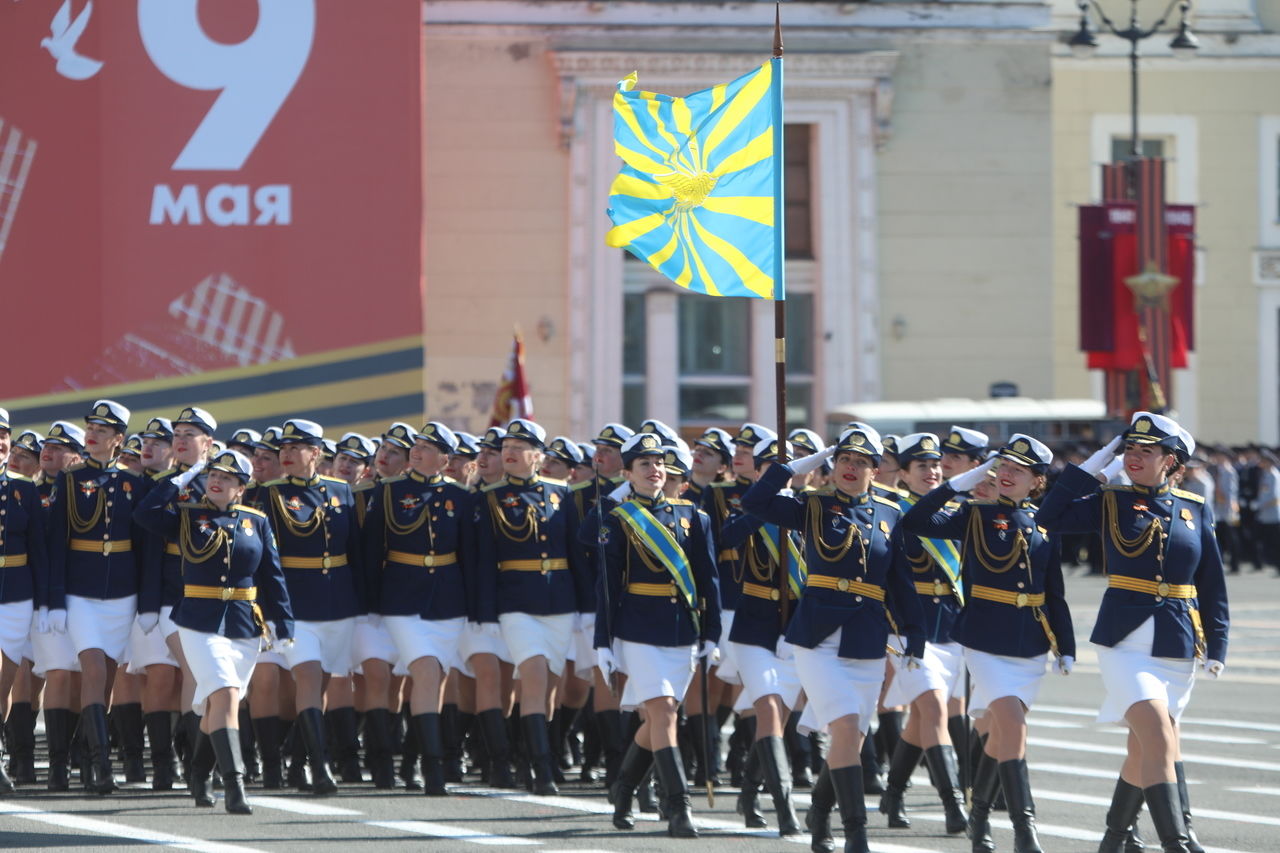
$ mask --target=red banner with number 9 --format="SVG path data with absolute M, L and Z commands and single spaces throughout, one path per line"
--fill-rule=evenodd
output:
M 0 281 L 6 332 L 6 399 L 256 365 L 416 335 L 421 335 L 422 155 L 422 24 L 420 0 L 135 0 L 0 0 Z

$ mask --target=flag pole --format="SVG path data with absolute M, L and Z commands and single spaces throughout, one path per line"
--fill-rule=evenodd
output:
M 783 185 L 781 144 L 783 137 L 781 102 L 782 81 L 778 78 L 775 82 L 777 100 L 775 118 L 775 143 L 779 162 L 775 172 L 774 192 L 775 236 L 775 257 L 774 270 L 776 418 L 778 436 L 778 464 L 785 464 L 790 461 L 787 446 L 786 343 L 785 286 L 785 255 Z M 779 562 L 777 578 L 782 631 L 785 631 L 789 618 L 789 531 L 779 528 Z M 775 2 L 775 30 L 772 56 L 778 60 L 776 72 L 781 75 L 781 60 L 784 52 L 780 19 L 780 2 Z

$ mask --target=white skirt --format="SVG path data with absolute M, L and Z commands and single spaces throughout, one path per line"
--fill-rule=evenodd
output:
M 35 676 L 43 679 L 49 671 L 60 670 L 80 673 L 81 667 L 70 633 L 57 633 L 51 630 L 47 633 L 37 633 L 32 625 L 30 637 L 32 652 L 31 658 L 33 662 L 32 671 Z
M 383 616 L 383 623 L 394 643 L 399 659 L 406 667 L 419 658 L 428 657 L 436 659 L 446 673 L 451 667 L 459 668 L 461 664 L 458 655 L 460 641 L 466 626 L 466 621 L 464 617 L 441 620 L 427 620 L 415 615 L 407 616 Z
M 620 707 L 625 710 L 635 709 L 651 698 L 670 697 L 682 700 L 692 680 L 695 667 L 696 646 L 661 647 L 621 640 L 617 640 L 614 647 L 622 669 L 628 676 L 620 701 Z
M 716 641 L 720 649 L 721 657 L 719 664 L 714 668 L 714 676 L 727 684 L 736 685 L 742 684 L 737 663 L 734 658 L 734 644 L 727 641 L 730 636 L 735 614 L 734 610 L 721 610 L 721 632 L 720 637 L 724 642 Z
M 944 702 L 963 693 L 964 664 L 962 647 L 957 643 L 934 644 L 930 642 L 925 644 L 924 656 L 918 668 L 908 671 L 901 664 L 902 657 L 895 655 L 889 656 L 893 672 L 893 678 L 884 700 L 885 707 L 908 705 L 926 691 L 941 690 Z M 892 636 L 889 645 L 894 648 L 901 649 L 906 647 L 904 637 Z
M 32 600 L 0 604 L 0 652 L 15 665 L 20 665 L 24 656 L 30 657 L 28 650 L 33 627 L 33 604 Z
M 291 669 L 303 663 L 318 661 L 324 673 L 341 677 L 350 676 L 350 663 L 352 643 L 355 625 L 354 616 L 346 619 L 318 621 L 294 621 L 294 643 L 285 645 L 282 651 Z
M 969 704 L 969 716 L 980 718 L 994 700 L 1010 696 L 1018 698 L 1027 709 L 1031 708 L 1038 694 L 1046 669 L 1048 653 L 1031 658 L 996 655 L 965 648 L 963 654 L 964 662 L 971 674 L 972 691 Z
M 350 665 L 352 673 L 363 674 L 362 665 L 363 661 L 371 659 L 383 661 L 394 666 L 399 661 L 399 654 L 392 636 L 385 623 L 376 625 L 357 620 L 353 631 L 352 650 Z
M 127 672 L 135 675 L 145 673 L 147 666 L 163 664 L 177 668 L 180 664 L 173 655 L 166 641 L 170 632 L 166 632 L 166 622 L 177 630 L 171 619 L 172 606 L 163 606 L 159 614 L 159 622 L 156 628 L 149 634 L 144 633 L 138 624 L 136 619 L 131 629 L 129 644 L 129 656 Z
M 269 649 L 264 649 L 259 652 L 257 663 L 259 666 L 271 664 L 275 665 L 286 672 L 290 671 L 290 665 L 277 645 Z
M 459 641 L 458 652 L 458 657 L 461 663 L 458 668 L 467 677 L 474 678 L 475 674 L 470 665 L 470 660 L 473 655 L 480 654 L 490 654 L 496 656 L 501 662 L 512 663 L 512 658 L 504 638 L 500 635 L 495 637 L 486 632 L 473 630 L 469 625 L 464 627 Z
M 594 646 L 594 623 L 588 627 L 579 628 L 573 632 L 569 657 L 574 663 L 573 674 L 579 678 L 590 681 L 592 677 L 592 670 L 595 666 L 596 657 Z
M 77 654 L 90 649 L 99 649 L 109 658 L 117 662 L 124 660 L 136 614 L 137 595 L 132 595 L 117 599 L 99 599 L 67 595 L 67 627 Z
M 796 669 L 794 656 L 783 660 L 770 650 L 755 645 L 730 643 L 731 654 L 736 663 L 739 677 L 743 686 L 740 701 L 744 699 L 747 706 L 753 705 L 759 699 L 769 695 L 778 695 L 788 708 L 794 708 L 801 691 L 801 684 Z M 786 647 L 784 641 L 780 640 L 778 645 Z
M 203 715 L 209 696 L 220 689 L 232 687 L 240 690 L 242 699 L 255 669 L 261 642 L 261 638 L 231 639 L 221 635 L 204 633 L 180 627 L 179 634 L 182 649 L 196 683 L 191 709 L 198 715 Z
M 813 649 L 794 647 L 796 671 L 807 698 L 807 705 L 802 715 L 802 723 L 808 718 L 807 729 L 817 731 L 825 729 L 832 722 L 848 715 L 857 715 L 860 729 L 865 733 L 876 718 L 877 703 L 884 678 L 884 659 L 850 659 L 838 657 L 842 632 L 846 629 L 841 628 Z
M 1114 647 L 1106 647 L 1095 644 L 1102 678 L 1106 693 L 1097 718 L 1097 723 L 1108 724 L 1124 723 L 1124 714 L 1135 703 L 1146 700 L 1158 700 L 1166 703 L 1171 717 L 1176 721 L 1180 719 L 1190 699 L 1195 675 L 1195 659 L 1154 658 L 1151 654 L 1154 638 L 1154 621 L 1149 618 Z
M 545 657 L 550 672 L 558 676 L 563 672 L 571 642 L 574 614 L 536 615 L 517 612 L 499 614 L 499 622 L 504 640 L 511 653 L 512 661 L 517 667 L 525 661 L 538 656 Z

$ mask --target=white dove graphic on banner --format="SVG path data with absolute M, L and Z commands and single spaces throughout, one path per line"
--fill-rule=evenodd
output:
M 56 61 L 56 71 L 64 77 L 74 80 L 86 80 L 96 75 L 103 65 L 101 61 L 90 58 L 76 52 L 75 48 L 91 17 L 93 6 L 92 0 L 87 4 L 82 12 L 72 22 L 71 15 L 71 0 L 65 1 L 50 23 L 51 36 L 41 40 L 41 47 L 45 48 Z

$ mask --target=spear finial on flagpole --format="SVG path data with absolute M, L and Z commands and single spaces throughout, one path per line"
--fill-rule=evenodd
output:
M 783 44 L 780 17 L 780 2 L 775 2 L 775 29 L 773 51 L 773 57 L 783 57 Z

